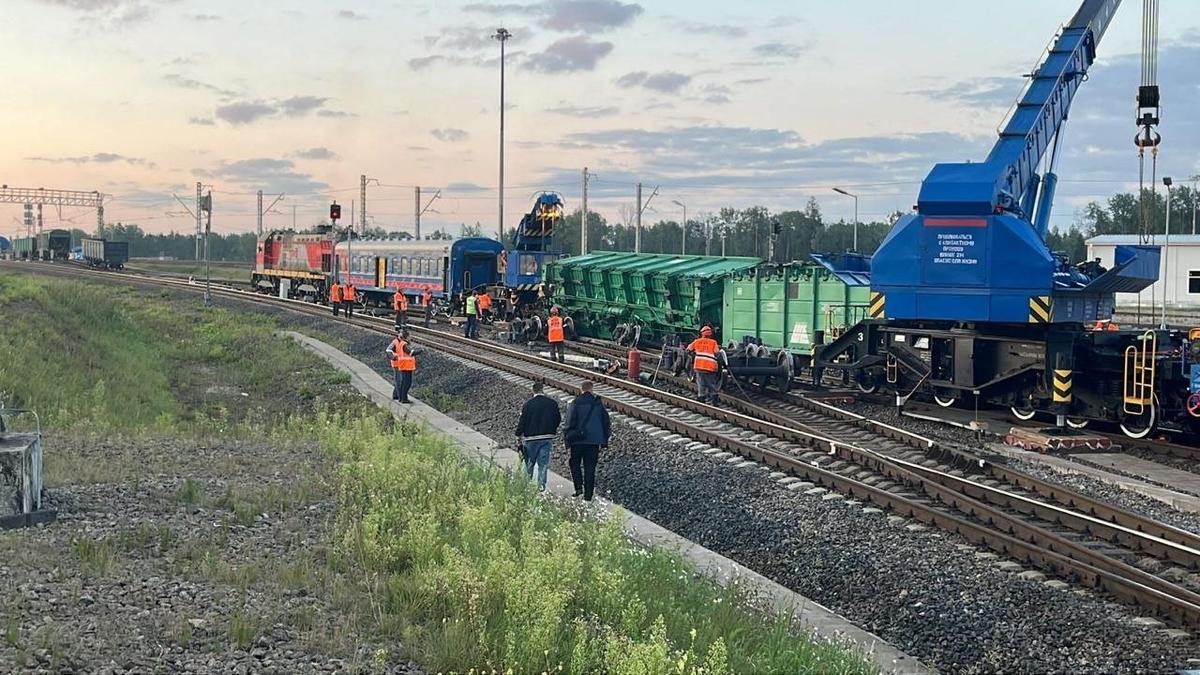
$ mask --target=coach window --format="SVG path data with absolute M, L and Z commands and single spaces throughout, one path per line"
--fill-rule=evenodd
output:
M 1200 270 L 1191 270 L 1188 274 L 1188 294 L 1200 294 Z

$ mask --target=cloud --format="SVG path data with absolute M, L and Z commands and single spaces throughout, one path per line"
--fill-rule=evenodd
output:
M 334 160 L 339 159 L 339 155 L 335 152 L 325 147 L 315 147 L 308 149 L 298 151 L 294 153 L 296 157 L 303 159 L 314 160 Z
M 591 118 L 598 117 L 605 117 L 615 115 L 619 113 L 619 109 L 614 106 L 580 106 L 564 103 L 556 107 L 546 109 L 546 112 L 573 117 Z
M 209 14 L 196 14 L 191 17 L 193 21 L 201 22 L 220 21 L 221 17 L 217 15 Z
M 468 51 L 477 51 L 493 47 L 496 43 L 493 37 L 495 29 L 472 24 L 466 25 L 456 25 L 444 27 L 439 34 L 426 36 L 423 41 L 428 48 L 438 47 L 446 49 Z M 523 38 L 520 32 L 509 38 L 509 43 L 518 42 Z
M 191 117 L 188 123 L 192 125 L 201 126 L 215 126 L 215 122 L 212 118 Z
M 316 179 L 310 174 L 298 171 L 291 160 L 268 158 L 254 158 L 229 162 L 223 161 L 211 169 L 199 169 L 194 172 L 199 176 L 216 180 L 222 180 L 243 186 L 282 192 L 292 195 L 298 195 L 324 192 L 329 188 L 328 184 Z
M 709 35 L 736 38 L 745 37 L 748 33 L 746 28 L 729 24 L 716 24 L 695 22 L 684 20 L 676 23 L 679 29 L 685 32 L 698 35 Z
M 802 45 L 778 42 L 770 42 L 755 46 L 752 50 L 756 56 L 767 58 L 788 59 L 790 60 L 798 58 L 810 49 L 812 45 Z
M 163 76 L 163 79 L 170 84 L 184 89 L 203 90 L 210 91 L 226 97 L 232 97 L 237 95 L 237 92 L 204 82 L 187 77 L 178 73 L 169 73 Z
M 135 166 L 144 166 L 150 168 L 156 167 L 155 163 L 142 158 L 130 157 L 115 153 L 107 152 L 99 152 L 88 156 L 66 157 L 25 157 L 27 161 L 43 162 L 57 164 L 69 163 L 79 165 L 91 163 L 102 164 L 123 163 Z
M 441 55 L 428 55 L 430 56 L 417 57 L 410 59 L 408 62 L 409 67 L 413 70 L 421 70 L 437 64 L 446 61 L 446 57 Z
M 106 28 L 115 29 L 123 28 L 149 19 L 154 14 L 154 6 L 172 2 L 175 0 L 36 0 L 43 4 L 75 11 L 87 16 L 80 18 L 94 24 L 99 20 Z
M 337 12 L 338 18 L 349 20 L 363 20 L 367 18 L 366 16 L 349 9 L 344 9 Z
M 469 135 L 465 130 L 453 128 L 444 128 L 440 129 L 434 129 L 429 133 L 439 140 L 445 142 L 460 142 L 467 139 Z
M 937 101 L 950 102 L 975 107 L 1007 107 L 1020 92 L 1021 80 L 1015 77 L 995 76 L 973 78 L 945 86 L 911 91 L 907 94 Z
M 520 3 L 476 3 L 463 6 L 464 11 L 496 16 L 511 15 L 540 17 L 540 25 L 550 30 L 562 32 L 602 32 L 630 24 L 645 11 L 637 3 L 624 3 L 617 0 L 545 0 L 541 2 L 524 4 Z
M 532 70 L 547 73 L 561 73 L 593 70 L 599 60 L 611 53 L 613 46 L 612 42 L 594 41 L 585 35 L 562 38 L 548 46 L 543 52 L 532 54 L 524 59 L 523 65 Z
M 353 113 L 322 108 L 329 98 L 307 95 L 299 95 L 272 101 L 255 100 L 251 101 L 237 101 L 220 106 L 215 110 L 215 117 L 235 126 L 251 124 L 267 118 L 278 116 L 285 117 L 300 117 L 315 112 L 317 116 L 328 118 L 355 117 Z
M 627 88 L 639 86 L 654 91 L 664 93 L 676 93 L 691 81 L 691 76 L 673 71 L 664 71 L 657 73 L 649 73 L 645 71 L 635 71 L 622 76 L 616 82 L 619 86 Z
M 253 123 L 263 118 L 274 115 L 277 111 L 276 106 L 259 101 L 241 101 L 217 107 L 215 113 L 216 117 L 233 125 L 244 125 Z
M 279 111 L 286 116 L 301 116 L 322 107 L 329 98 L 310 96 L 293 96 L 278 103 Z

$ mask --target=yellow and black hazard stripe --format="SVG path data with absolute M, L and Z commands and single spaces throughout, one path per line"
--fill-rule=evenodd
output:
M 884 294 L 877 292 L 871 292 L 869 297 L 868 314 L 869 318 L 874 319 L 879 319 L 884 318 L 885 304 L 885 298 Z
M 1071 403 L 1073 398 L 1072 391 L 1073 380 L 1071 369 L 1054 369 L 1053 374 L 1052 399 L 1054 403 Z
M 1052 300 L 1050 296 L 1032 296 L 1029 301 L 1029 312 L 1028 323 L 1047 324 L 1051 322 L 1052 316 Z

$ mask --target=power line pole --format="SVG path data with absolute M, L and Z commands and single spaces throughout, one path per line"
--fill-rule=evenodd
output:
M 263 192 L 261 189 L 257 191 L 257 234 L 260 239 L 263 234 Z
M 102 203 L 97 206 L 97 233 L 100 238 L 104 238 L 105 225 L 104 218 L 104 208 Z
M 367 207 L 366 196 L 367 176 L 364 174 L 360 176 L 360 214 L 361 224 L 360 233 L 365 233 L 367 225 Z M 353 216 L 351 222 L 351 228 L 353 231 Z
M 195 243 L 195 260 L 199 261 L 201 257 L 200 244 L 201 246 L 202 212 L 201 208 L 202 204 L 202 184 L 198 181 L 196 184 L 196 203 L 195 216 L 196 220 Z
M 505 121 L 505 49 L 507 40 L 511 38 L 511 33 L 501 26 L 491 38 L 499 40 L 501 46 L 500 65 L 500 112 L 499 147 L 499 173 L 498 196 L 498 234 L 500 242 L 504 242 L 504 143 Z
M 420 241 L 420 219 L 424 212 L 428 210 L 436 199 L 440 198 L 440 190 L 435 191 L 426 204 L 422 207 L 421 200 L 421 189 L 418 185 L 415 190 L 415 231 L 416 239 Z
M 39 237 L 43 234 L 43 206 L 40 202 L 37 206 L 37 230 Z
M 421 190 L 420 186 L 416 186 L 414 190 L 415 195 L 414 208 L 414 235 L 416 240 L 420 241 L 421 237 L 420 230 L 421 204 Z
M 585 166 L 582 171 L 582 197 L 581 226 L 580 235 L 581 233 L 581 244 L 580 255 L 585 255 L 587 252 L 587 235 L 588 213 L 588 170 Z
M 641 249 L 642 209 L 642 183 L 638 182 L 636 188 L 636 209 L 635 232 L 634 252 L 639 254 Z
M 211 304 L 211 280 L 209 260 L 209 235 L 211 231 L 212 203 L 211 188 L 198 206 L 208 215 L 204 231 L 204 252 L 205 275 L 206 277 L 204 299 L 205 305 Z M 198 216 L 201 212 L 202 211 L 198 211 Z
M 1200 200 L 1200 195 L 1197 194 L 1197 187 L 1200 182 L 1200 175 L 1195 175 L 1191 177 L 1193 185 L 1192 194 L 1193 217 L 1192 222 L 1191 234 L 1195 235 L 1197 228 L 1197 205 Z

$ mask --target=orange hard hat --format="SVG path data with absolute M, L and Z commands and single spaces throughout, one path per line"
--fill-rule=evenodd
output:
M 705 326 L 701 329 L 700 333 L 702 337 L 711 337 L 713 333 L 713 329 L 709 326 Z

